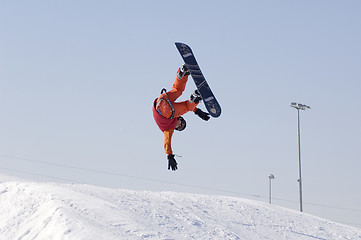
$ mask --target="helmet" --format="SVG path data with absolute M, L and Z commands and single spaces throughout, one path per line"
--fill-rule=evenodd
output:
M 183 131 L 186 127 L 186 122 L 184 118 L 180 116 L 179 116 L 177 120 L 180 120 L 181 121 L 180 125 L 176 128 L 174 129 L 178 131 Z

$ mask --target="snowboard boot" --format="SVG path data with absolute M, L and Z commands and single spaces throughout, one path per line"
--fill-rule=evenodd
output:
M 186 65 L 184 64 L 181 68 L 180 66 L 177 76 L 180 80 L 181 79 L 185 76 L 189 75 L 190 73 Z
M 194 103 L 198 104 L 201 99 L 202 101 L 202 98 L 198 90 L 196 90 L 191 94 L 190 98 L 190 102 L 193 103 L 194 101 Z

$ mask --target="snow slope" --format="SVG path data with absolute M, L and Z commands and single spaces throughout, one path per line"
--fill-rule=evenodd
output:
M 353 227 L 337 224 L 320 218 L 260 202 L 231 197 L 211 196 L 170 192 L 146 192 L 105 188 L 91 185 L 17 182 L 0 183 L 0 239 L 72 239 L 76 240 L 85 239 L 107 240 L 116 239 L 248 239 L 361 239 L 361 230 Z

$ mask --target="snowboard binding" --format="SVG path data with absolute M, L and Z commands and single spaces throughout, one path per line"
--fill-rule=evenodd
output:
M 180 66 L 177 76 L 180 80 L 181 79 L 185 76 L 190 75 L 190 73 L 188 67 L 184 64 L 181 68 Z
M 202 101 L 202 98 L 198 90 L 196 90 L 191 94 L 190 98 L 190 102 L 193 103 L 194 101 L 194 103 L 198 104 L 201 99 Z

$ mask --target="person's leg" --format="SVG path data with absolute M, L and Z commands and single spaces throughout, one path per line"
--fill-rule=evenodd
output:
M 195 110 L 198 103 L 191 102 L 187 100 L 182 102 L 173 103 L 173 105 L 175 112 L 174 116 L 177 117 L 182 115 L 190 111 L 194 111 Z
M 180 79 L 178 77 L 178 73 L 177 76 L 174 83 L 173 82 L 172 90 L 168 91 L 167 94 L 170 101 L 173 102 L 179 97 L 180 97 L 185 89 L 187 81 L 188 81 L 188 75 L 184 76 Z M 177 74 L 179 70 L 180 69 L 178 69 Z

